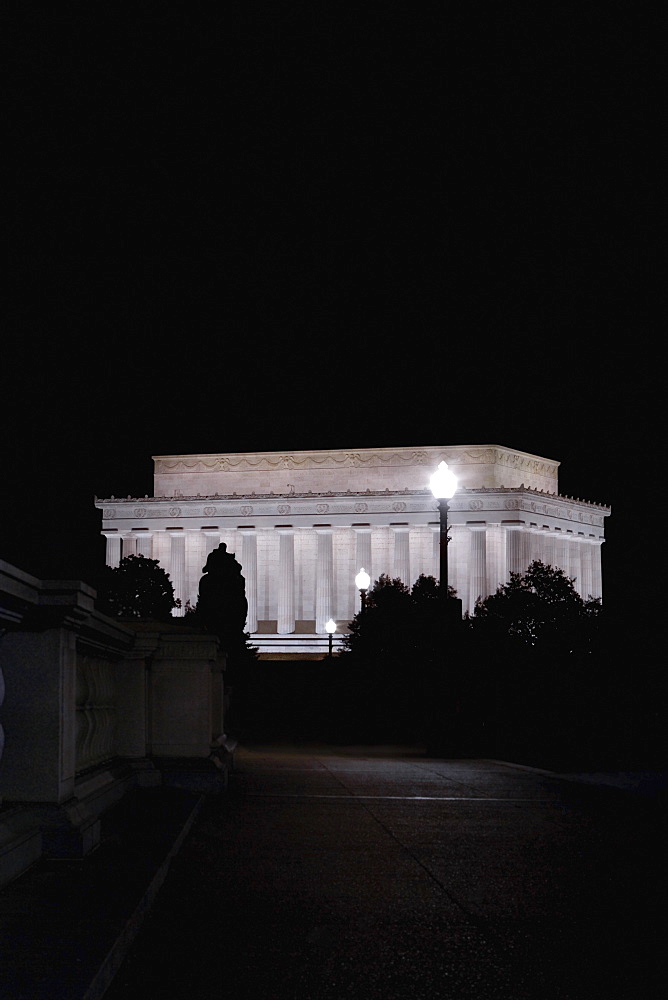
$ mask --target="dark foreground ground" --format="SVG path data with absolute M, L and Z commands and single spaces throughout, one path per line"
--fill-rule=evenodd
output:
M 224 1000 L 337 1000 L 341 998 L 397 1000 L 647 1000 L 663 994 L 665 937 L 663 858 L 665 774 L 561 775 L 496 761 L 431 759 L 415 748 L 249 745 L 238 750 L 228 792 L 212 799 L 171 789 L 154 789 L 128 797 L 108 818 L 103 846 L 82 862 L 43 861 L 0 893 L 0 997 L 6 1000 Z
M 107 1000 L 126 1000 L 133 997 L 210 1000 L 227 997 L 272 1000 L 338 1000 L 343 997 L 424 1000 L 596 1000 L 647 1000 L 660 994 L 665 937 L 659 812 L 651 800 L 491 761 L 427 759 L 416 751 L 258 746 L 240 750 L 227 797 L 206 804 L 178 856 L 143 930 L 106 995 Z

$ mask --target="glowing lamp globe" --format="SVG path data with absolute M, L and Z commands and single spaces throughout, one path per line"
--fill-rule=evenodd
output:
M 337 627 L 336 623 L 331 619 L 325 624 L 326 631 L 331 635 L 336 631 Z
M 369 575 L 362 567 L 358 573 L 355 578 L 355 583 L 358 590 L 368 590 L 371 581 Z
M 437 470 L 430 478 L 430 487 L 435 498 L 440 499 L 451 499 L 456 491 L 458 482 L 456 476 L 448 468 L 447 464 L 443 460 L 438 466 Z

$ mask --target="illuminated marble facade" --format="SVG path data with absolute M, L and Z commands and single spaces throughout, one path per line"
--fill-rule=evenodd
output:
M 374 581 L 383 572 L 412 584 L 421 573 L 438 577 L 439 514 L 428 485 L 429 476 L 444 459 L 459 478 L 459 490 L 450 503 L 449 575 L 465 610 L 472 610 L 477 598 L 493 592 L 512 570 L 523 571 L 534 558 L 565 569 L 583 596 L 602 596 L 601 550 L 608 507 L 558 495 L 558 462 L 495 445 L 459 446 L 172 456 L 154 457 L 154 497 L 96 500 L 102 514 L 108 565 L 116 565 L 122 556 L 135 553 L 157 558 L 169 573 L 180 600 L 194 603 L 206 554 L 223 540 L 243 566 L 249 607 L 247 628 L 264 654 L 321 652 L 325 621 L 332 616 L 343 631 L 360 606 L 353 576 L 363 565 Z

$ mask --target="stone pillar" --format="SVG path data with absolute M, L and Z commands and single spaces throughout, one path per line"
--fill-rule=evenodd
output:
M 317 541 L 316 564 L 316 633 L 325 633 L 325 623 L 334 615 L 333 574 L 333 549 L 332 540 L 333 532 L 331 527 L 316 528 Z
M 290 528 L 277 528 L 279 539 L 279 560 L 278 583 L 277 618 L 277 630 L 279 634 L 286 634 L 293 633 L 295 629 L 294 584 L 294 530 Z
M 148 558 L 152 558 L 152 532 L 147 530 L 136 532 L 136 554 Z
M 106 539 L 106 565 L 113 568 L 118 567 L 121 557 L 121 535 L 116 531 L 103 531 L 102 533 Z
M 410 566 L 410 529 L 408 525 L 392 526 L 394 537 L 394 564 L 393 577 L 399 577 L 409 588 L 412 584 Z
M 589 538 L 584 538 L 579 542 L 580 552 L 581 582 L 580 593 L 584 600 L 588 600 L 590 596 L 593 596 L 593 568 L 592 564 L 593 546 Z
M 131 531 L 122 534 L 122 555 L 124 559 L 130 556 L 135 556 L 137 553 L 137 546 L 136 535 Z
M 469 609 L 472 613 L 479 597 L 484 600 L 487 596 L 486 528 L 485 522 L 467 522 L 470 533 L 469 586 Z
M 543 528 L 541 536 L 542 540 L 542 552 L 541 561 L 546 565 L 554 567 L 555 565 L 555 533 L 547 529 Z
M 507 563 L 508 575 L 512 572 L 524 574 L 529 566 L 529 548 L 528 544 L 529 536 L 522 522 L 504 522 L 506 533 Z
M 592 596 L 595 598 L 602 598 L 603 593 L 602 588 L 602 578 L 601 551 L 602 541 L 594 539 L 591 544 L 592 583 Z
M 431 566 L 430 573 L 438 582 L 440 570 L 440 525 L 432 523 L 429 526 L 432 533 L 432 537 Z
M 245 630 L 252 633 L 257 631 L 257 534 L 254 529 L 239 529 L 242 536 L 241 562 L 243 575 L 245 579 L 246 595 L 248 606 L 248 612 Z
M 372 529 L 369 525 L 368 527 L 354 527 L 355 537 L 355 575 L 363 567 L 373 580 L 371 549 L 371 533 Z
M 569 556 L 570 576 L 575 578 L 574 586 L 576 590 L 581 596 L 585 596 L 582 589 L 583 582 L 582 579 L 581 554 L 583 546 L 583 537 L 572 533 L 569 537 Z
M 217 548 L 220 543 L 220 533 L 218 530 L 208 529 L 203 529 L 203 533 L 205 537 L 205 556 L 204 563 L 210 553 Z
M 486 535 L 487 590 L 487 595 L 495 593 L 498 587 L 506 584 L 508 580 L 506 543 L 506 532 L 500 523 L 491 523 L 487 522 Z
M 174 609 L 173 616 L 180 617 L 184 615 L 187 596 L 185 592 L 186 572 L 185 535 L 183 529 L 172 529 L 168 531 L 171 546 L 169 575 L 175 592 L 175 597 L 181 600 L 182 604 L 181 608 Z

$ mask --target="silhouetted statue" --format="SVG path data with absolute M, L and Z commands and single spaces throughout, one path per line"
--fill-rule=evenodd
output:
M 199 585 L 198 613 L 207 629 L 218 634 L 228 651 L 244 642 L 244 629 L 248 609 L 245 591 L 245 580 L 241 573 L 241 567 L 232 553 L 228 553 L 226 544 L 222 543 L 209 554 Z

